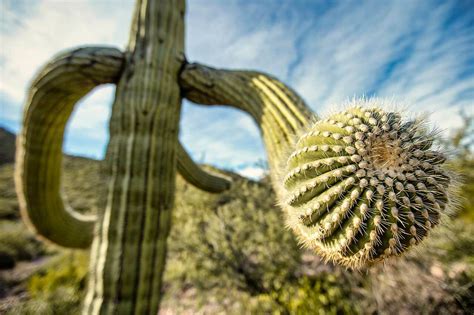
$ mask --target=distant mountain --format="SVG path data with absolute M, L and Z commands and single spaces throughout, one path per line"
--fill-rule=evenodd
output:
M 9 131 L 1 127 L 0 128 L 0 165 L 1 165 L 14 162 L 15 152 L 15 143 L 16 135 Z

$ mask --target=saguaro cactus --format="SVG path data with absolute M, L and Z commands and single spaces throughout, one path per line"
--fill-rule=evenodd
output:
M 184 0 L 137 0 L 128 46 L 125 52 L 105 47 L 85 47 L 66 52 L 56 57 L 40 71 L 30 87 L 17 148 L 16 183 L 23 219 L 43 238 L 66 247 L 88 248 L 92 243 L 89 284 L 83 314 L 153 314 L 157 312 L 161 295 L 161 282 L 166 256 L 166 241 L 170 228 L 177 170 L 192 185 L 211 192 L 220 192 L 229 186 L 229 179 L 202 171 L 186 153 L 177 139 L 182 96 L 199 104 L 233 106 L 250 114 L 260 127 L 268 154 L 272 182 L 287 216 L 289 225 L 305 245 L 315 249 L 325 257 L 349 266 L 358 266 L 403 252 L 408 246 L 418 243 L 439 220 L 440 214 L 449 202 L 449 177 L 441 167 L 445 157 L 430 149 L 433 137 L 416 123 L 402 123 L 397 113 L 386 113 L 377 108 L 369 109 L 355 108 L 320 122 L 295 92 L 273 77 L 259 72 L 219 70 L 197 64 L 187 64 L 184 53 Z M 106 209 L 96 217 L 79 215 L 66 204 L 60 193 L 61 158 L 64 128 L 76 102 L 98 85 L 112 82 L 117 85 L 110 123 L 110 139 L 105 159 L 109 178 Z

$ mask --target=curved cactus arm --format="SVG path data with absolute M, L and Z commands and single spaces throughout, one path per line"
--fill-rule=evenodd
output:
M 48 240 L 63 246 L 75 248 L 85 248 L 89 246 L 92 240 L 95 217 L 82 215 L 73 211 L 62 198 L 60 181 L 62 164 L 62 149 L 64 129 L 76 103 L 85 95 L 98 85 L 115 82 L 121 71 L 123 57 L 121 52 L 115 48 L 101 47 L 86 47 L 65 52 L 57 56 L 40 71 L 34 80 L 29 90 L 23 120 L 23 128 L 18 137 L 17 146 L 15 178 L 16 188 L 19 199 L 22 217 L 39 235 Z
M 326 119 L 311 123 L 311 113 L 301 100 L 289 89 L 277 80 L 263 74 L 252 72 L 218 70 L 199 65 L 187 65 L 181 75 L 181 86 L 186 97 L 196 103 L 213 105 L 226 104 L 239 108 L 251 114 L 261 128 L 268 154 L 273 183 L 281 205 L 287 215 L 287 224 L 305 246 L 313 249 L 325 258 L 351 268 L 359 268 L 403 253 L 408 249 L 422 241 L 432 227 L 439 223 L 444 212 L 450 207 L 453 187 L 451 174 L 444 169 L 445 156 L 432 147 L 435 134 L 427 130 L 418 120 L 404 121 L 398 112 L 386 112 L 380 109 L 381 100 L 359 100 L 346 111 L 335 114 Z
M 310 122 L 314 119 L 314 115 L 302 99 L 290 88 L 278 80 L 268 75 L 259 72 L 222 70 L 213 68 L 198 64 L 186 64 L 180 76 L 180 84 L 186 98 L 198 104 L 215 105 L 229 105 L 240 109 L 250 114 L 261 129 L 268 156 L 272 180 L 276 184 L 281 163 L 286 162 L 287 153 L 296 137 L 304 130 L 309 127 Z M 276 189 L 281 185 L 274 185 Z
M 177 170 L 187 182 L 200 189 L 208 192 L 217 193 L 224 191 L 230 188 L 231 183 L 231 179 L 227 177 L 220 175 L 211 173 L 204 170 L 198 165 L 193 161 L 181 144 L 178 141 L 177 156 L 178 162 L 177 166 Z

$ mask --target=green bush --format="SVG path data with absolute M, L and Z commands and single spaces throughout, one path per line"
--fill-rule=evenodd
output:
M 19 210 L 17 201 L 15 199 L 11 199 L 1 198 L 0 196 L 0 220 L 15 220 L 19 218 Z
M 3 165 L 0 165 L 0 198 L 10 200 L 16 200 L 16 195 L 14 182 L 13 177 L 14 169 L 13 164 L 7 164 Z
M 205 295 L 208 290 L 230 288 L 246 292 L 251 295 L 265 294 L 278 289 L 293 278 L 300 261 L 301 252 L 292 234 L 285 227 L 281 211 L 275 204 L 274 194 L 269 185 L 252 182 L 235 177 L 232 188 L 228 191 L 218 195 L 203 193 L 185 184 L 179 185 L 176 208 L 173 219 L 174 223 L 169 242 L 169 259 L 167 265 L 166 282 L 184 289 L 189 286 L 195 287 Z
M 27 286 L 27 290 L 29 298 L 22 303 L 18 304 L 9 310 L 9 314 L 59 314 L 79 314 L 82 301 L 84 296 L 88 266 L 88 254 L 84 252 L 74 252 L 64 255 L 50 264 L 44 269 L 29 279 Z
M 57 261 L 53 263 L 46 269 L 31 277 L 28 284 L 28 291 L 33 298 L 36 298 L 49 293 L 54 292 L 61 288 L 68 287 L 78 292 L 82 291 L 85 287 L 85 281 L 88 270 L 88 254 L 84 252 L 73 252 L 69 254 L 66 254 Z
M 30 233 L 22 222 L 18 222 L 0 221 L 0 255 L 5 257 L 10 256 L 14 261 L 25 260 L 32 260 L 44 253 L 44 245 L 36 239 L 31 232 Z
M 57 290 L 41 298 L 32 299 L 20 304 L 16 305 L 6 313 L 9 315 L 15 315 L 19 314 L 26 315 L 35 315 L 39 314 L 44 315 L 61 315 L 66 314 L 71 315 L 80 314 L 80 308 L 82 296 L 70 288 L 62 288 L 61 290 Z
M 318 314 L 322 315 L 331 314 L 356 314 L 361 312 L 357 307 L 354 299 L 351 295 L 351 284 L 339 273 L 328 273 L 324 272 L 314 276 L 302 276 L 297 281 L 284 285 L 280 290 L 272 292 L 268 294 L 258 296 L 253 302 L 251 312 L 257 314 L 263 313 L 284 314 Z

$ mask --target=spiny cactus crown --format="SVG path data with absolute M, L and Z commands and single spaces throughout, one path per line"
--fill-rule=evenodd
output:
M 419 243 L 433 226 L 437 224 L 449 201 L 448 193 L 451 181 L 449 173 L 442 168 L 446 156 L 431 149 L 435 136 L 433 132 L 428 132 L 418 120 L 404 122 L 398 113 L 384 111 L 377 107 L 369 108 L 354 106 L 347 110 L 315 123 L 309 132 L 303 135 L 296 144 L 296 149 L 288 158 L 286 175 L 283 180 L 287 198 L 281 201 L 286 209 L 288 225 L 294 230 L 304 245 L 315 250 L 326 259 L 332 260 L 348 267 L 357 268 L 403 252 L 411 246 Z

